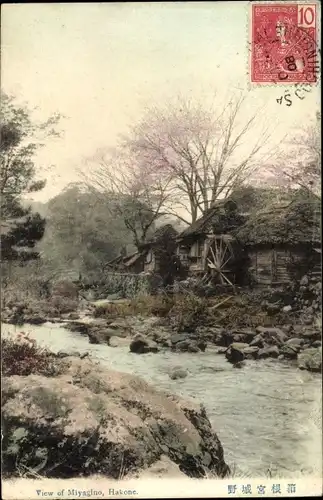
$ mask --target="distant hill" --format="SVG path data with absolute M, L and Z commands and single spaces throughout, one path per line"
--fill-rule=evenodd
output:
M 42 217 L 46 217 L 46 216 L 48 212 L 48 208 L 47 203 L 40 202 L 28 199 L 25 199 L 21 201 L 21 202 L 24 207 L 31 207 L 33 212 L 38 212 Z

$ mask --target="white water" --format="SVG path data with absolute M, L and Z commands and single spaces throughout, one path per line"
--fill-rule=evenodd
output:
M 47 324 L 39 327 L 27 326 L 16 328 L 10 325 L 2 325 L 2 334 L 14 334 L 20 331 L 26 331 L 42 345 L 56 352 L 60 350 L 86 352 L 109 368 L 139 375 L 156 386 L 203 403 L 206 407 L 209 418 L 221 441 L 224 449 L 226 462 L 235 469 L 238 474 L 253 476 L 264 476 L 269 469 L 274 476 L 288 476 L 318 474 L 322 474 L 321 421 L 321 375 L 298 370 L 296 366 L 272 360 L 256 361 L 248 361 L 244 369 L 235 369 L 225 360 L 224 356 L 218 355 L 211 348 L 204 353 L 176 353 L 167 351 L 156 354 L 141 355 L 130 353 L 127 347 L 113 348 L 103 345 L 90 345 L 86 337 L 76 333 L 72 333 L 57 325 Z M 168 375 L 172 367 L 179 365 L 188 369 L 189 374 L 185 379 L 171 380 Z

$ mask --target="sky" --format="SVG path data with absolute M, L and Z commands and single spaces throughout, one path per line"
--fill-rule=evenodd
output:
M 248 90 L 246 112 L 246 117 L 259 108 L 263 109 L 261 117 L 275 130 L 271 141 L 278 144 L 284 136 L 314 117 L 319 105 L 319 89 L 314 87 L 303 101 L 295 99 L 290 107 L 279 105 L 275 100 L 283 95 L 286 87 L 272 86 L 250 88 L 248 74 L 248 40 L 249 2 L 226 2 L 150 3 L 2 4 L 2 22 L 1 33 L 2 55 L 1 65 L 2 91 L 15 95 L 17 102 L 36 108 L 35 117 L 44 120 L 52 113 L 59 112 L 66 117 L 60 122 L 64 133 L 62 138 L 48 141 L 36 159 L 37 170 L 47 178 L 47 186 L 33 197 L 38 201 L 45 201 L 55 195 L 69 183 L 80 181 L 77 170 L 86 157 L 91 157 L 98 149 L 115 145 L 121 135 L 142 116 L 147 106 L 154 104 L 166 104 L 175 95 L 179 94 L 205 101 L 216 92 L 220 104 L 227 95 L 240 89 Z

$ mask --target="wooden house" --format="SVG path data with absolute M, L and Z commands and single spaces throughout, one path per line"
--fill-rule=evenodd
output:
M 134 254 L 123 256 L 121 255 L 108 263 L 108 267 L 120 272 L 131 273 L 152 273 L 159 274 L 165 280 L 169 279 L 170 275 L 175 273 L 175 269 L 176 263 L 174 259 L 176 252 L 176 238 L 178 234 L 171 224 L 167 224 L 157 229 L 151 238 L 146 242 L 141 244 L 139 249 Z
M 298 279 L 307 272 L 321 273 L 321 234 L 320 225 L 321 215 L 320 204 L 311 202 L 297 201 L 274 207 L 269 210 L 259 212 L 248 219 L 244 226 L 235 232 L 235 237 L 247 250 L 249 258 L 249 270 L 256 284 L 263 285 L 278 285 L 290 282 L 294 279 Z
M 193 275 L 205 276 L 210 278 L 214 281 L 223 284 L 234 284 L 240 281 L 240 272 L 243 267 L 242 263 L 245 257 L 244 252 L 232 234 L 232 232 L 242 225 L 246 220 L 244 215 L 239 213 L 237 205 L 234 201 L 228 199 L 218 201 L 200 218 L 180 234 L 178 238 L 177 252 L 182 266 L 187 269 L 188 274 Z

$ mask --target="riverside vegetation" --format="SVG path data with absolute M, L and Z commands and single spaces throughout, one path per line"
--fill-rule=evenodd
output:
M 2 412 L 4 428 L 3 451 L 3 472 L 9 477 L 13 475 L 57 477 L 69 477 L 99 473 L 114 478 L 145 473 L 162 467 L 165 473 L 173 475 L 183 474 L 194 477 L 224 476 L 230 472 L 225 462 L 221 443 L 213 430 L 203 407 L 157 390 L 136 377 L 104 369 L 84 354 L 62 351 L 56 354 L 37 346 L 34 340 L 19 334 L 13 338 L 3 338 L 1 344 L 2 350 L 4 383 Z M 70 330 L 88 337 L 90 343 L 107 345 L 111 347 L 124 346 L 135 354 L 154 353 L 168 349 L 179 353 L 184 352 L 197 353 L 216 346 L 218 354 L 224 354 L 233 367 L 241 368 L 248 359 L 273 358 L 299 364 L 299 368 L 314 371 L 321 371 L 321 335 L 319 325 L 291 312 L 284 304 L 288 295 L 281 292 L 278 310 L 273 313 L 269 296 L 243 295 L 202 298 L 192 294 L 176 295 L 139 296 L 133 300 L 124 299 L 95 303 L 80 299 L 76 285 L 62 281 L 54 285 L 50 297 L 42 300 L 20 297 L 20 302 L 7 301 L 3 310 L 3 320 L 17 325 L 26 323 L 41 324 L 47 321 L 58 322 Z M 305 286 L 307 295 L 310 287 L 317 301 L 319 287 L 307 278 L 294 294 L 298 305 Z M 169 374 L 171 379 L 187 377 L 187 371 L 180 365 Z

